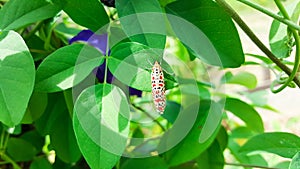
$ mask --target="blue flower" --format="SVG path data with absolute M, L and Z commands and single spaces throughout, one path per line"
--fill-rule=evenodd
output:
M 69 40 L 69 44 L 79 41 L 87 43 L 92 46 L 100 50 L 103 55 L 107 55 L 105 54 L 108 53 L 109 56 L 110 54 L 110 50 L 107 52 L 107 34 L 100 34 L 102 35 L 96 34 L 90 30 L 83 30 L 80 32 L 75 36 Z M 100 83 L 103 83 L 104 81 L 105 71 L 106 61 L 104 61 L 104 63 L 99 66 L 99 67 L 95 69 L 94 73 L 95 73 L 97 78 Z M 129 87 L 129 95 L 135 95 L 139 97 L 141 97 L 142 93 L 142 91 Z M 113 82 L 115 78 L 110 71 L 109 69 L 107 72 L 107 77 L 106 81 L 107 83 L 111 83 Z

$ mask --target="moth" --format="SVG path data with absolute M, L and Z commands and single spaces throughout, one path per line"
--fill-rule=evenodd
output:
M 152 95 L 154 104 L 156 109 L 158 113 L 163 114 L 164 110 L 166 106 L 165 88 L 164 80 L 164 76 L 162 68 L 158 62 L 156 61 L 153 66 L 152 69 L 151 75 L 152 85 Z

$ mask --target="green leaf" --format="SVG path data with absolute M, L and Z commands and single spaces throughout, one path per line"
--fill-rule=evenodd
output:
M 36 130 L 44 136 L 46 135 L 50 135 L 50 140 L 52 148 L 56 151 L 56 155 L 63 161 L 67 163 L 72 163 L 78 161 L 81 155 L 80 151 L 77 144 L 72 125 L 71 117 L 70 117 L 65 101 L 64 95 L 61 93 L 50 93 L 48 99 L 49 103 L 43 115 L 35 123 Z
M 1 81 L 0 86 L 0 121 L 9 126 L 14 126 L 20 123 L 25 113 L 26 109 L 28 103 L 33 90 L 35 75 L 35 68 L 33 60 L 29 51 L 25 43 L 20 35 L 13 31 L 5 31 L 0 33 L 0 48 L 1 52 L 0 61 L 0 77 Z
M 219 145 L 222 151 L 223 151 L 227 148 L 228 144 L 228 135 L 226 129 L 222 126 L 221 126 L 218 134 L 216 138 L 219 143 Z
M 238 117 L 246 123 L 247 127 L 256 132 L 261 133 L 264 131 L 264 128 L 262 119 L 258 112 L 251 106 L 248 104 L 238 99 L 232 98 L 227 98 L 225 104 L 225 110 L 229 111 Z
M 181 141 L 176 139 L 178 139 L 178 134 L 184 132 L 182 125 L 180 129 L 175 126 L 186 120 L 182 115 L 186 113 L 190 115 L 190 112 L 196 111 L 194 105 L 191 105 L 187 108 L 182 110 L 181 115 L 176 122 L 172 128 L 165 133 L 159 146 L 159 150 L 169 145 L 175 141 L 180 141 L 177 145 L 168 151 L 167 151 L 165 155 L 165 159 L 169 166 L 175 166 L 184 163 L 193 159 L 200 155 L 204 150 L 208 148 L 215 138 L 218 133 L 220 125 L 220 121 L 216 121 L 213 123 L 219 123 L 218 127 L 213 129 L 213 131 L 208 131 L 206 126 L 204 130 L 203 126 L 208 118 L 208 114 L 215 114 L 214 110 L 217 111 L 222 112 L 217 103 L 212 102 L 210 100 L 206 101 L 201 101 L 200 107 L 196 121 L 191 129 L 187 134 Z M 210 136 L 206 135 L 202 136 L 204 132 L 209 132 Z M 186 123 L 193 123 L 191 120 L 184 122 Z M 199 142 L 199 138 L 201 138 L 201 143 Z M 210 109 L 214 107 L 213 111 Z
M 89 75 L 94 68 L 100 65 L 103 61 L 103 57 L 100 51 L 88 45 L 80 44 L 74 44 L 69 46 L 64 47 L 57 50 L 48 56 L 40 65 L 37 70 L 35 89 L 36 91 L 47 92 L 55 92 L 65 90 L 72 87 L 76 85 Z
M 146 169 L 168 169 L 168 166 L 162 158 L 155 156 L 151 156 L 153 157 L 141 158 L 135 158 L 127 159 L 121 167 L 121 169 L 140 169 L 142 165 L 143 167 L 141 168 Z
M 3 7 L 0 11 L 0 29 L 5 30 L 10 30 L 14 29 L 15 30 L 32 23 L 53 17 L 60 11 L 60 7 L 51 3 L 50 3 L 45 0 L 26 0 L 28 1 L 20 0 L 9 0 Z
M 92 86 L 86 89 L 80 94 L 75 103 L 73 118 L 73 124 L 75 133 L 81 152 L 91 168 L 98 168 L 109 169 L 113 167 L 119 159 L 125 148 L 129 131 L 129 106 L 125 94 L 117 87 L 110 84 L 97 84 L 99 85 Z
M 78 24 L 88 28 L 95 32 L 96 32 L 101 28 L 107 24 L 109 23 L 109 19 L 104 8 L 101 3 L 97 0 L 81 1 L 83 0 L 59 0 L 62 5 L 64 11 L 69 15 L 72 20 Z
M 237 84 L 247 87 L 249 89 L 254 89 L 257 85 L 257 81 L 256 76 L 251 73 L 247 72 L 241 72 L 237 73 L 237 74 L 230 77 L 226 79 L 226 83 L 231 84 Z
M 267 105 L 268 101 L 268 91 L 266 90 L 260 90 L 262 91 L 250 92 L 243 92 L 243 96 L 244 95 L 256 106 L 260 106 L 262 107 Z
M 30 165 L 30 169 L 52 169 L 52 166 L 48 160 L 44 157 L 38 157 L 37 159 L 36 157 Z
M 168 18 L 173 30 L 177 36 L 193 54 L 206 63 L 223 67 L 239 67 L 244 61 L 244 56 L 239 36 L 236 28 L 230 17 L 224 10 L 211 0 L 190 0 L 188 3 L 183 0 L 179 0 L 166 5 L 166 11 L 172 15 L 168 15 Z
M 257 135 L 253 137 L 249 140 L 241 147 L 240 152 L 245 153 L 249 153 L 255 151 L 265 151 L 271 153 L 273 153 L 286 158 L 292 158 L 296 153 L 300 151 L 300 138 L 297 136 L 293 134 L 281 132 L 274 132 L 272 133 L 265 133 Z
M 34 34 L 35 35 L 30 36 L 27 40 L 26 38 L 26 43 L 28 47 L 28 48 L 32 50 L 31 53 L 34 60 L 34 61 L 38 61 L 46 57 L 48 52 L 45 48 L 44 44 L 46 43 L 41 39 L 42 38 L 38 36 Z M 46 51 L 44 52 L 34 52 L 34 50 L 39 51 Z
M 244 164 L 253 165 L 266 166 L 267 168 L 268 164 L 267 161 L 264 159 L 262 155 L 258 154 L 249 155 L 240 152 L 240 143 L 238 142 L 244 142 L 244 139 L 240 140 L 235 140 L 237 139 L 230 138 L 229 141 L 228 148 L 230 151 L 238 161 Z
M 71 118 L 68 111 L 64 111 L 62 114 L 61 112 L 59 116 L 55 121 L 55 125 L 53 125 L 50 136 L 50 141 L 51 145 L 55 151 L 56 154 L 58 158 L 67 163 L 73 163 L 77 162 L 80 158 L 81 157 L 81 153 L 77 144 L 73 128 Z
M 247 127 L 241 127 L 243 126 L 239 127 L 238 127 L 234 129 L 231 132 L 231 136 L 229 137 L 236 139 L 245 138 L 249 138 L 255 135 L 256 133 L 251 130 L 251 129 Z
M 247 56 L 251 56 L 252 57 L 260 60 L 267 65 L 269 65 L 274 64 L 272 60 L 267 57 L 259 55 L 251 54 L 246 54 Z
M 36 148 L 37 152 L 42 152 L 42 148 L 43 148 L 45 142 L 45 138 L 40 135 L 39 134 L 36 130 L 31 130 L 27 132 L 22 135 L 21 136 L 20 138 L 26 141 L 32 145 Z
M 42 116 L 35 122 L 35 126 L 38 132 L 43 136 L 50 134 L 53 130 L 54 126 L 57 125 L 57 121 L 60 117 L 61 114 L 68 113 L 68 110 L 65 103 L 64 97 L 62 93 L 50 93 L 52 94 L 48 94 L 48 104 L 46 109 Z
M 162 12 L 162 8 L 157 0 L 146 0 L 148 1 L 132 0 L 129 1 L 125 0 L 116 0 L 116 6 L 122 27 L 123 27 L 124 31 L 131 40 L 135 42 L 138 42 L 152 48 L 164 49 L 166 40 L 166 29 L 164 15 Z M 162 55 L 163 54 L 161 50 L 157 50 Z
M 35 147 L 33 145 L 26 141 L 22 139 L 18 138 L 9 138 L 7 145 L 7 152 L 10 157 L 15 161 L 28 161 L 32 160 L 35 155 L 36 155 L 37 151 Z
M 132 137 L 132 139 L 130 141 L 130 146 L 137 146 L 143 143 L 144 141 L 144 134 L 140 126 L 137 126 L 133 132 Z
M 63 161 L 56 157 L 55 160 L 54 164 L 52 166 L 53 169 L 77 169 L 77 167 L 72 167 L 73 164 L 63 162 Z M 80 162 L 78 162 L 76 166 L 80 166 Z
M 292 160 L 290 164 L 289 169 L 296 169 L 300 168 L 300 152 L 298 152 L 292 159 Z
M 201 169 L 223 169 L 224 167 L 224 158 L 223 153 L 219 144 L 217 140 L 215 140 L 210 147 L 199 156 L 196 160 L 198 164 L 198 166 L 201 166 Z
M 156 54 L 153 50 L 146 46 L 139 43 L 131 42 L 126 42 L 118 45 L 112 48 L 111 53 L 111 57 L 109 57 L 108 65 L 109 69 L 115 77 L 123 83 L 129 86 L 139 90 L 146 91 L 151 91 L 151 73 L 150 71 L 152 67 L 151 63 L 154 63 L 153 59 L 156 58 Z M 173 72 L 169 65 L 163 60 L 161 67 L 169 72 Z M 169 77 L 165 73 L 165 80 L 169 79 L 170 81 L 174 81 L 173 76 Z
M 285 58 L 289 57 L 292 51 L 293 43 L 293 39 L 286 25 L 274 19 L 271 26 L 269 36 L 269 42 L 271 50 L 274 55 L 279 58 Z M 291 17 L 292 14 L 292 21 L 297 22 L 300 14 L 300 2 L 295 1 L 295 2 L 288 7 L 287 11 Z
M 31 97 L 28 105 L 27 110 L 22 120 L 22 123 L 25 124 L 30 124 L 34 121 L 38 119 L 44 112 L 47 106 L 48 98 L 47 94 L 46 93 L 42 93 L 34 92 Z
M 167 101 L 166 107 L 164 112 L 161 116 L 168 120 L 168 122 L 173 124 L 175 121 L 180 111 L 181 107 L 181 105 L 173 101 Z

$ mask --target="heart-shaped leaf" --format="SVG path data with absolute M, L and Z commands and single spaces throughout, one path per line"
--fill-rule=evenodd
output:
M 126 97 L 122 90 L 113 85 L 107 84 L 97 84 L 99 85 L 91 86 L 83 91 L 75 102 L 73 118 L 73 123 L 76 137 L 81 151 L 91 168 L 112 168 L 117 162 L 124 150 L 129 132 L 129 108 Z
M 238 32 L 231 19 L 224 10 L 211 0 L 190 0 L 188 3 L 183 0 L 179 0 L 166 5 L 166 11 L 171 15 L 167 15 L 173 30 L 178 38 L 183 42 L 190 52 L 206 63 L 223 67 L 239 67 L 244 61 L 244 56 Z
M 36 91 L 49 92 L 55 92 L 65 90 L 72 87 L 76 85 L 89 75 L 94 68 L 98 66 L 103 62 L 103 58 L 101 52 L 95 48 L 88 45 L 80 44 L 75 44 L 68 46 L 64 47 L 57 50 L 47 57 L 40 65 L 37 70 L 35 89 Z
M 60 7 L 59 6 L 52 3 L 50 3 L 44 0 L 13 0 L 7 2 L 0 11 L 0 29 L 7 30 L 17 29 L 32 23 L 53 17 L 60 11 Z
M 1 81 L 0 86 L 0 121 L 9 126 L 14 126 L 20 123 L 25 113 L 30 97 L 32 93 L 34 84 L 35 76 L 35 68 L 33 60 L 31 55 L 25 43 L 20 35 L 13 31 L 4 32 L 0 32 L 0 48 L 1 52 L 0 59 L 0 77 Z

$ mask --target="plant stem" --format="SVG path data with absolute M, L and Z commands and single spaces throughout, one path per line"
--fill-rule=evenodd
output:
M 289 67 L 288 67 L 283 63 L 266 47 L 252 31 L 247 25 L 233 9 L 223 0 L 215 0 L 217 3 L 219 5 L 225 10 L 240 27 L 246 34 L 256 45 L 261 51 L 265 53 L 267 57 L 271 59 L 277 66 L 283 70 L 286 74 L 291 75 L 292 72 L 291 71 Z M 293 79 L 297 86 L 300 88 L 300 81 L 298 77 L 294 77 L 294 79 Z
M 0 140 L 0 150 L 1 152 L 4 148 L 4 141 L 5 135 L 5 131 L 3 128 L 1 133 Z
M 271 91 L 274 93 L 277 93 L 281 91 L 289 85 L 292 80 L 293 80 L 297 73 L 299 68 L 300 60 L 300 42 L 299 37 L 297 31 L 293 28 L 289 26 L 288 28 L 289 28 L 293 35 L 295 40 L 296 49 L 295 58 L 294 66 L 292 71 L 288 78 L 283 85 L 278 88 L 279 89 L 274 89 L 274 83 L 272 83 L 271 87 Z M 291 19 L 288 14 L 280 0 L 274 0 L 277 6 L 284 17 L 289 20 Z
M 26 35 L 24 37 L 25 40 L 29 39 L 32 35 L 36 33 L 36 31 L 40 29 L 44 22 L 38 22 L 40 23 L 36 24 L 34 28 Z
M 2 159 L 12 164 L 14 169 L 21 169 L 21 167 L 14 161 L 8 156 L 4 153 L 2 153 L 1 156 Z
M 106 84 L 107 82 L 108 68 L 108 63 L 109 49 L 110 49 L 109 44 L 110 30 L 110 23 L 107 29 L 107 40 L 105 57 L 105 67 L 104 82 L 102 83 Z
M 160 128 L 164 131 L 166 131 L 165 127 L 157 120 L 153 117 L 146 111 L 139 107 L 133 104 L 132 103 L 133 108 L 137 109 L 138 110 L 143 112 L 144 113 L 152 120 L 159 126 L 160 126 Z
M 279 21 L 280 22 L 281 22 L 292 28 L 296 29 L 300 31 L 300 26 L 295 23 L 289 19 L 286 18 L 276 14 L 261 6 L 250 1 L 246 0 L 236 0 L 247 5 L 267 15 Z

